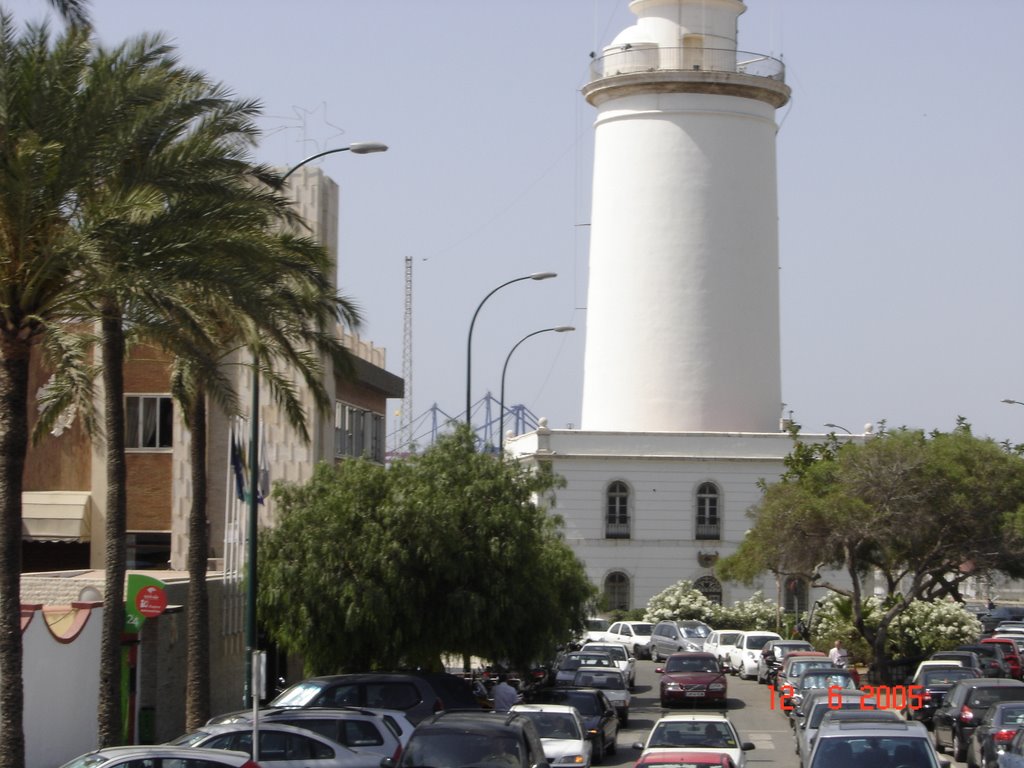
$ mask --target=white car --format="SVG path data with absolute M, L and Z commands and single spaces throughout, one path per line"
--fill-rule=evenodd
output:
M 595 688 L 603 691 L 616 710 L 620 724 L 624 727 L 628 725 L 630 701 L 631 697 L 625 677 L 616 667 L 608 668 L 596 666 L 582 666 L 577 669 L 573 683 L 573 687 Z
M 729 659 L 729 654 L 734 647 L 736 642 L 743 633 L 741 630 L 725 629 L 721 630 L 715 630 L 705 639 L 703 651 L 712 653 L 719 661 L 723 670 L 728 669 Z
M 673 714 L 662 717 L 653 727 L 645 742 L 636 742 L 632 747 L 641 751 L 641 756 L 649 752 L 683 751 L 688 752 L 708 752 L 728 755 L 737 768 L 746 768 L 745 754 L 756 747 L 752 742 L 743 742 L 733 725 L 723 713 L 701 713 L 696 714 Z
M 608 620 L 598 617 L 592 617 L 585 620 L 585 629 L 581 641 L 581 645 L 590 642 L 603 641 L 610 626 Z
M 632 655 L 638 659 L 651 659 L 650 644 L 654 624 L 650 622 L 638 621 L 623 621 L 614 623 L 605 634 L 605 640 L 611 642 L 621 642 L 632 650 Z
M 751 679 L 757 677 L 757 671 L 762 649 L 768 641 L 781 639 L 780 635 L 774 632 L 758 631 L 742 632 L 735 645 L 729 654 L 729 670 L 743 679 Z
M 607 653 L 620 671 L 624 674 L 628 687 L 632 690 L 635 686 L 636 660 L 627 647 L 621 643 L 607 642 L 586 643 L 580 650 L 581 652 L 594 651 Z
M 98 749 L 80 756 L 66 763 L 62 768 L 134 768 L 145 765 L 164 765 L 202 764 L 208 768 L 258 768 L 247 753 L 218 750 L 195 749 L 164 745 L 136 745 L 105 748 Z
M 590 768 L 592 757 L 592 744 L 588 737 L 579 713 L 574 706 L 551 704 L 516 704 L 509 711 L 524 715 L 532 721 L 539 735 L 547 761 L 552 768 Z

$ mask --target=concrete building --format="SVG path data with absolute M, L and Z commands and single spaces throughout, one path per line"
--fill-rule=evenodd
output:
M 596 110 L 587 325 L 581 430 L 540 429 L 506 442 L 510 454 L 535 462 L 548 462 L 568 483 L 557 495 L 557 511 L 566 521 L 566 538 L 586 565 L 591 580 L 603 590 L 608 608 L 636 608 L 679 579 L 690 579 L 710 598 L 727 603 L 749 596 L 751 589 L 717 582 L 711 570 L 717 558 L 733 553 L 749 526 L 746 510 L 760 499 L 759 480 L 777 477 L 793 444 L 782 421 L 775 144 L 775 111 L 790 98 L 781 61 L 737 49 L 738 18 L 747 9 L 741 0 L 631 0 L 630 9 L 638 18 L 596 56 L 583 95 Z M 775 583 L 761 585 L 767 596 L 776 595 Z M 803 604 L 807 594 L 789 592 Z

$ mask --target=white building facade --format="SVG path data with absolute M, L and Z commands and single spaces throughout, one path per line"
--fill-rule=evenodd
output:
M 511 456 L 549 464 L 567 483 L 556 495 L 554 511 L 565 519 L 567 540 L 585 564 L 590 580 L 603 591 L 607 609 L 643 608 L 649 598 L 681 579 L 691 579 L 708 597 L 728 605 L 760 588 L 769 597 L 788 598 L 773 580 L 753 587 L 718 582 L 712 569 L 717 558 L 733 553 L 752 523 L 746 512 L 761 499 L 759 481 L 777 479 L 793 443 L 782 422 L 774 111 L 789 99 L 781 61 L 737 50 L 737 21 L 746 8 L 740 0 L 631 0 L 637 23 L 620 33 L 593 61 L 592 77 L 582 94 L 596 109 L 587 328 L 581 430 L 539 430 L 506 441 Z

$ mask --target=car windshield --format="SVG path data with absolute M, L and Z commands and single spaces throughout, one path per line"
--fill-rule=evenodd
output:
M 625 687 L 622 675 L 617 672 L 579 671 L 576 675 L 574 682 L 577 686 L 592 687 L 607 690 L 623 690 Z
M 609 630 L 610 624 L 607 620 L 601 619 L 586 619 L 586 627 L 587 631 L 604 631 Z
M 323 685 L 319 683 L 304 681 L 296 684 L 290 687 L 277 696 L 268 706 L 274 707 L 299 706 L 307 706 L 320 694 L 323 689 Z
M 905 765 L 917 768 L 934 768 L 937 764 L 930 740 L 926 737 L 873 736 L 869 737 L 842 736 L 826 739 L 816 746 L 810 768 L 846 768 L 850 766 Z
M 752 649 L 757 650 L 762 649 L 769 640 L 776 639 L 771 636 L 755 636 L 747 637 L 746 645 L 747 649 Z
M 653 729 L 646 748 L 710 747 L 737 748 L 737 740 L 728 721 L 687 721 L 677 721 L 659 722 Z
M 825 688 L 830 688 L 834 687 L 856 689 L 858 689 L 851 676 L 836 674 L 808 674 L 801 678 L 800 685 L 800 689 Z
M 514 768 L 523 764 L 518 741 L 511 735 L 490 731 L 483 733 L 468 733 L 458 729 L 439 729 L 435 731 L 418 732 L 410 741 L 403 753 L 400 764 L 404 768 Z
M 583 665 L 608 667 L 613 666 L 610 659 L 606 653 L 592 655 L 578 654 L 567 656 L 560 665 L 558 669 L 570 671 L 574 670 Z
M 719 666 L 713 658 L 707 657 L 697 657 L 693 658 L 677 657 L 670 657 L 667 662 L 665 668 L 665 673 L 704 673 L 708 672 L 713 673 L 719 672 Z
M 627 661 L 628 657 L 624 647 L 618 646 L 611 646 L 602 645 L 598 646 L 588 646 L 594 650 L 599 650 L 603 653 L 607 653 L 613 660 Z
M 210 737 L 210 732 L 199 731 L 195 731 L 180 736 L 172 741 L 168 742 L 169 745 L 187 747 L 191 747 Z
M 598 694 L 582 692 L 574 692 L 570 691 L 558 697 L 559 702 L 575 707 L 578 712 L 584 716 L 600 715 L 602 711 L 599 702 Z
M 579 740 L 583 738 L 579 730 L 576 719 L 568 713 L 554 712 L 543 712 L 523 711 L 519 713 L 526 715 L 533 723 L 538 733 L 541 738 L 568 740 Z

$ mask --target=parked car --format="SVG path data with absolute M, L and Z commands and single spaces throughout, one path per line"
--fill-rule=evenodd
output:
M 710 752 L 727 754 L 738 768 L 746 766 L 746 752 L 754 749 L 754 743 L 742 741 L 734 726 L 724 714 L 713 713 L 666 715 L 657 721 L 644 742 L 633 743 L 634 749 L 641 750 L 641 757 L 652 752 L 678 751 L 683 752 Z
M 448 709 L 467 709 L 480 708 L 469 681 L 454 675 L 439 673 L 357 673 L 310 678 L 289 687 L 269 703 L 269 707 L 346 707 L 351 706 L 399 710 L 404 712 L 412 723 L 416 724 L 429 715 Z
M 792 707 L 790 714 L 794 721 L 799 720 L 803 715 L 803 702 L 810 692 L 815 690 L 834 691 L 844 690 L 859 691 L 856 674 L 851 670 L 833 667 L 831 668 L 814 668 L 807 670 L 797 678 L 791 699 Z
M 525 716 L 532 721 L 541 741 L 547 761 L 554 768 L 590 768 L 592 756 L 592 743 L 588 737 L 579 713 L 573 706 L 549 704 L 516 704 L 509 711 Z
M 1012 677 L 1010 665 L 1005 656 L 1002 646 L 997 644 L 978 644 L 957 646 L 957 650 L 976 652 L 979 658 L 986 677 Z
M 590 617 L 585 620 L 583 636 L 579 639 L 578 646 L 590 642 L 604 641 L 607 630 L 610 628 L 610 622 L 606 619 L 599 617 Z
M 572 683 L 573 687 L 595 688 L 603 691 L 615 707 L 620 723 L 623 727 L 628 726 L 630 701 L 631 698 L 625 678 L 621 671 L 614 667 L 609 668 L 592 666 L 580 666 Z
M 157 766 L 161 760 L 166 760 L 166 765 L 194 765 L 203 760 L 204 768 L 260 768 L 250 758 L 249 753 L 218 750 L 195 749 L 165 745 L 136 745 L 102 748 L 86 753 L 64 764 L 61 768 L 137 768 L 141 766 Z
M 604 635 L 606 641 L 620 642 L 632 649 L 632 655 L 638 659 L 650 659 L 650 642 L 654 624 L 650 622 L 636 621 L 625 621 L 613 623 Z
M 909 720 L 917 720 L 931 727 L 934 712 L 942 703 L 947 692 L 957 682 L 968 679 L 976 679 L 978 676 L 974 670 L 960 666 L 933 666 L 921 668 L 908 685 L 907 690 L 919 693 L 920 699 L 906 695 L 907 704 L 903 711 L 904 717 Z
M 998 703 L 990 706 L 972 735 L 967 752 L 967 764 L 972 768 L 995 768 L 1000 754 L 1005 752 L 1017 731 L 1024 725 L 1024 701 Z
M 786 654 L 781 668 L 776 678 L 776 689 L 782 694 L 786 686 L 792 691 L 800 675 L 808 669 L 817 668 L 835 668 L 833 664 L 826 654 L 818 651 L 799 651 Z
M 592 762 L 601 763 L 606 755 L 615 754 L 619 727 L 619 720 L 614 706 L 603 691 L 595 689 L 557 688 L 543 688 L 527 693 L 527 703 L 549 704 L 560 704 L 572 706 L 579 712 L 592 745 Z
M 555 685 L 572 685 L 577 671 L 583 665 L 613 668 L 617 668 L 614 662 L 606 652 L 597 652 L 571 651 L 563 656 L 557 664 L 554 682 Z
M 664 667 L 654 670 L 662 675 L 659 684 L 659 701 L 662 709 L 677 705 L 717 704 L 724 708 L 728 706 L 727 689 L 727 679 L 714 653 L 706 652 L 685 652 L 673 654 L 666 660 Z
M 915 768 L 940 768 L 939 760 L 933 749 L 925 726 L 919 722 L 879 722 L 861 723 L 840 721 L 822 725 L 819 730 L 810 754 L 804 762 L 804 768 L 838 768 L 854 766 L 873 768 L 880 766 L 911 766 Z
M 411 735 L 414 726 L 402 711 L 394 710 L 375 710 L 355 708 L 266 708 L 259 711 L 260 722 L 280 723 L 311 730 L 345 746 L 375 751 L 382 755 L 397 758 Z M 208 725 L 240 723 L 251 723 L 253 714 L 251 709 L 216 716 L 207 721 Z
M 729 655 L 729 661 L 730 671 L 737 675 L 742 679 L 754 678 L 757 674 L 757 668 L 763 647 L 771 640 L 780 640 L 781 636 L 775 632 L 755 631 L 742 633 Z
M 1005 637 L 994 637 L 982 639 L 978 645 L 998 645 L 1002 650 L 1003 657 L 1008 669 L 1010 677 L 1020 679 L 1022 675 L 1022 664 L 1017 642 L 1013 639 Z
M 721 667 L 724 671 L 728 671 L 728 666 L 729 654 L 742 634 L 742 630 L 735 630 L 725 629 L 712 631 L 705 640 L 703 650 L 711 653 L 715 655 Z
M 950 748 L 955 759 L 962 762 L 965 758 L 968 744 L 975 728 L 990 706 L 1001 701 L 1024 701 L 1024 681 L 998 678 L 975 678 L 956 682 L 946 695 L 942 704 L 933 714 L 933 731 L 936 749 L 941 753 Z
M 758 661 L 757 678 L 758 683 L 766 684 L 771 683 L 781 667 L 782 660 L 786 654 L 795 651 L 814 651 L 813 646 L 808 642 L 800 640 L 777 639 L 779 640 L 769 640 L 764 646 Z
M 626 679 L 628 687 L 632 690 L 635 686 L 636 664 L 636 658 L 631 654 L 631 650 L 625 644 L 609 641 L 584 644 L 580 652 L 603 652 L 608 654 L 616 666 L 623 674 Z
M 659 661 L 676 652 L 685 651 L 698 651 L 703 650 L 703 643 L 713 630 L 706 624 L 695 620 L 662 620 L 654 627 L 650 644 L 653 661 Z
M 294 761 L 298 764 L 326 768 L 378 768 L 381 761 L 391 759 L 369 750 L 364 751 L 343 746 L 312 731 L 278 723 L 263 723 L 259 729 L 259 754 L 255 762 L 278 763 Z M 242 723 L 205 725 L 168 743 L 175 746 L 234 751 L 251 753 L 253 732 L 252 724 Z
M 380 768 L 415 768 L 419 766 L 474 766 L 480 768 L 548 768 L 548 762 L 540 739 L 531 718 L 515 712 L 497 714 L 481 710 L 443 712 L 429 717 L 418 724 L 398 763 L 388 758 L 380 760 Z

